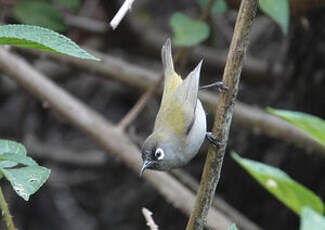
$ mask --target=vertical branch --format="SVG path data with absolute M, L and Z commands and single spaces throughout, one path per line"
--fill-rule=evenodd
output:
M 214 146 L 210 145 L 201 180 L 201 182 L 194 209 L 191 215 L 186 230 L 199 229 L 203 229 L 207 216 L 219 179 L 228 138 L 231 121 L 241 73 L 244 59 L 248 44 L 248 35 L 256 12 L 258 0 L 242 0 L 238 14 L 233 36 L 223 76 L 223 84 L 229 88 L 220 95 L 216 112 L 214 124 L 212 132 L 216 138 L 216 141 L 221 145 L 217 148 Z
M 9 211 L 7 203 L 5 200 L 1 187 L 0 188 L 0 207 L 2 211 L 2 215 L 8 230 L 16 230 L 16 229 L 13 222 L 12 217 Z

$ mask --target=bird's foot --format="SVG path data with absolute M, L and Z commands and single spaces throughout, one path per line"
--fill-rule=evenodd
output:
M 208 132 L 207 131 L 206 136 L 209 142 L 216 146 L 218 148 L 222 147 L 224 144 L 222 142 L 218 142 L 216 139 L 216 137 L 211 133 L 213 132 Z
M 224 91 L 228 90 L 228 87 L 224 85 L 222 81 L 218 81 L 207 85 L 201 86 L 200 89 L 205 89 L 207 88 L 216 87 L 219 93 Z

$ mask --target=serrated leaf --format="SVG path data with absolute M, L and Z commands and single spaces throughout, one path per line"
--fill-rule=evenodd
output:
M 44 51 L 57 53 L 64 54 L 84 59 L 100 60 L 79 47 L 78 45 L 68 38 L 51 30 L 44 28 L 36 26 L 26 25 L 4 25 L 0 27 L 0 45 L 9 45 L 27 48 L 35 48 Z
M 232 156 L 235 161 L 241 166 L 251 175 L 267 190 L 277 198 L 288 207 L 293 210 L 296 214 L 300 215 L 304 206 L 308 206 L 316 211 L 322 215 L 324 211 L 324 205 L 321 199 L 310 190 L 294 180 L 281 170 L 277 168 L 258 162 L 240 157 L 237 153 L 233 153 Z
M 302 211 L 301 217 L 300 230 L 324 230 L 325 228 L 325 217 L 320 215 L 309 207 L 304 207 Z
M 50 173 L 50 170 L 44 167 L 38 166 L 27 166 L 29 167 L 24 167 L 17 169 L 6 169 L 0 168 L 0 170 L 2 173 L 11 184 L 16 193 L 24 199 L 24 200 L 28 201 L 30 196 L 31 195 L 35 193 L 45 182 L 48 178 Z
M 288 0 L 259 0 L 259 6 L 262 11 L 269 16 L 277 23 L 278 23 L 282 30 L 284 34 L 288 34 L 289 24 L 289 19 L 290 13 L 289 4 Z
M 228 8 L 227 4 L 225 0 L 216 0 L 211 9 L 211 12 L 215 14 L 222 14 L 226 12 Z M 203 10 L 204 8 L 208 2 L 210 0 L 197 0 L 198 2 L 198 3 Z
M 278 116 L 283 119 L 298 127 L 298 128 L 312 136 L 312 137 L 323 145 L 325 146 L 325 120 L 322 119 L 315 116 L 300 112 L 291 111 L 285 110 L 278 110 L 270 108 L 267 108 L 267 112 L 268 112 L 274 115 Z
M 199 20 L 194 20 L 187 16 L 187 15 L 180 13 L 175 13 L 171 16 L 170 20 L 170 24 L 172 28 L 174 34 L 174 38 L 173 40 L 175 45 L 180 46 L 193 46 L 198 44 L 202 42 L 207 39 L 210 34 L 210 29 L 208 25 L 204 22 Z
M 233 224 L 227 229 L 230 230 L 238 230 L 237 226 L 235 225 L 237 224 Z
M 20 155 L 25 157 L 27 152 L 25 147 L 21 144 L 14 141 L 6 140 L 0 140 L 0 154 L 9 153 Z M 13 167 L 18 164 L 17 163 L 10 161 L 0 161 L 0 167 L 5 167 L 3 168 L 9 167 Z
M 11 153 L 2 153 L 4 154 L 0 154 L 0 161 L 3 160 L 1 161 L 5 160 L 29 166 L 37 166 L 38 164 L 31 158 L 24 155 L 15 154 Z
M 44 27 L 60 32 L 64 31 L 66 27 L 64 20 L 64 16 L 63 13 L 48 3 L 43 1 L 34 1 L 26 0 L 17 3 L 13 9 L 13 16 L 20 22 L 24 24 L 36 25 L 39 26 Z

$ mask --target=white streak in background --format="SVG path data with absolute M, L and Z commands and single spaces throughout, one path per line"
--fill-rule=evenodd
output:
M 119 10 L 113 18 L 110 23 L 110 25 L 114 31 L 120 23 L 122 19 L 123 19 L 126 14 L 128 10 L 131 10 L 132 5 L 134 1 L 135 0 L 125 0 L 123 4 Z
M 146 220 L 147 224 L 148 227 L 149 225 L 150 229 L 151 230 L 158 230 L 158 227 L 155 223 L 152 217 L 152 212 L 149 210 L 145 208 L 142 208 L 142 212 Z

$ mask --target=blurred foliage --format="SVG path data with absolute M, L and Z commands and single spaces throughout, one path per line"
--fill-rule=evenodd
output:
M 283 33 L 286 34 L 288 33 L 289 25 L 289 17 L 290 13 L 289 4 L 288 0 L 259 0 L 259 6 L 262 11 L 267 15 L 271 17 L 276 23 L 278 23 L 281 28 Z
M 229 228 L 228 230 L 238 230 L 237 226 L 234 224 L 232 224 Z
M 17 3 L 13 9 L 13 16 L 20 22 L 24 24 L 36 25 L 39 26 L 44 27 L 60 32 L 64 31 L 66 29 L 66 25 L 64 21 L 64 16 L 62 12 L 51 4 L 43 1 L 34 1 L 26 0 Z
M 286 110 L 281 110 L 269 108 L 267 108 L 267 111 L 272 114 L 277 116 L 289 122 L 310 135 L 319 142 L 325 146 L 325 121 L 322 119 L 318 117 L 308 114 L 305 113 Z
M 211 12 L 215 14 L 222 14 L 226 12 L 228 8 L 227 4 L 225 0 L 216 0 L 212 8 L 211 7 Z M 209 0 L 197 0 L 199 5 L 200 5 L 201 9 L 203 10 L 206 5 L 207 4 Z
M 173 40 L 175 45 L 178 46 L 193 46 L 198 44 L 202 42 L 208 38 L 210 34 L 210 29 L 208 25 L 204 22 L 200 20 L 194 20 L 188 16 L 182 13 L 177 12 L 172 15 L 170 19 L 170 24 L 172 28 L 174 34 L 174 38 Z
M 321 199 L 310 190 L 294 180 L 287 175 L 286 173 L 279 169 L 262 163 L 240 157 L 238 154 L 234 153 L 232 155 L 233 159 L 251 175 L 267 190 L 296 213 L 296 214 L 300 215 L 302 211 L 303 207 L 307 206 L 313 209 L 320 214 L 324 214 L 324 205 Z
M 82 1 L 83 0 L 53 0 L 54 2 L 59 4 L 73 12 L 77 10 L 81 7 Z
M 25 200 L 28 201 L 30 195 L 34 194 L 45 182 L 48 178 L 50 174 L 50 170 L 44 167 L 40 166 L 33 160 L 29 157 L 27 157 L 27 152 L 24 146 L 16 142 L 7 140 L 0 140 L 0 171 L 1 177 L 5 177 L 10 183 L 15 192 Z
M 0 27 L 0 45 L 9 45 L 27 48 L 35 48 L 44 51 L 57 53 L 64 54 L 84 59 L 100 60 L 93 56 L 84 50 L 79 47 L 78 45 L 68 38 L 62 35 L 48 29 L 36 26 L 24 25 L 5 25 Z

